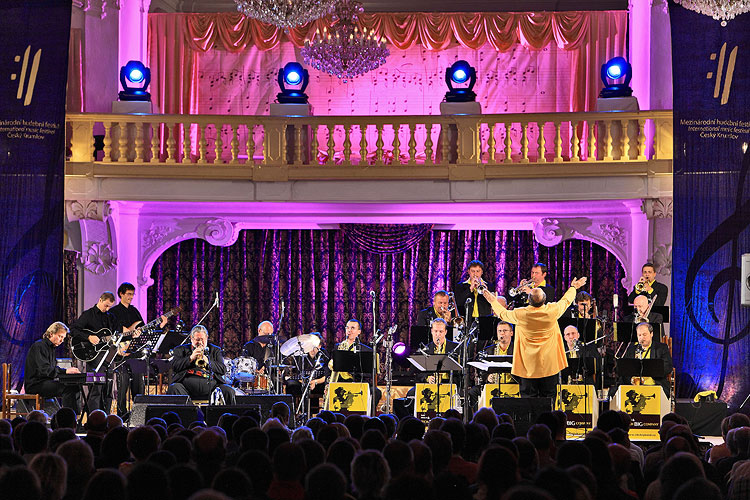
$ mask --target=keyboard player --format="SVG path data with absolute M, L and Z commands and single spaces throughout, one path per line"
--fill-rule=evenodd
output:
M 78 369 L 74 367 L 63 369 L 57 366 L 55 349 L 62 344 L 69 333 L 68 327 L 63 322 L 54 322 L 45 332 L 42 338 L 34 343 L 30 348 L 27 355 L 25 365 L 25 389 L 27 394 L 38 394 L 44 398 L 61 397 L 63 406 L 71 408 L 80 413 L 79 395 L 81 386 L 62 384 L 58 379 L 61 374 L 76 374 L 80 373 Z

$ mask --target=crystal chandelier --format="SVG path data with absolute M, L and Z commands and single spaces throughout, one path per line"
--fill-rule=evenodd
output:
M 235 0 L 237 10 L 246 16 L 286 30 L 302 25 L 326 15 L 333 7 L 337 0 Z
M 711 17 L 716 20 L 720 20 L 722 26 L 726 26 L 728 20 L 733 20 L 736 16 L 750 11 L 750 1 L 746 0 L 674 0 L 679 4 L 688 9 Z
M 317 29 L 313 41 L 306 40 L 305 45 L 301 52 L 305 63 L 319 70 L 337 77 L 346 82 L 351 79 L 375 69 L 383 64 L 390 53 L 385 44 L 385 38 L 380 39 L 373 31 L 368 32 L 365 27 L 360 31 L 356 25 L 359 14 L 363 12 L 363 8 L 360 2 L 352 0 L 340 0 L 333 9 L 333 23 L 330 32 L 325 28 L 322 33 Z

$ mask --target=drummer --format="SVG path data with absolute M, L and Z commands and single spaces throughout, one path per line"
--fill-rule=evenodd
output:
M 261 375 L 265 374 L 265 362 L 271 355 L 271 350 L 268 346 L 273 339 L 274 329 L 273 324 L 269 321 L 262 321 L 257 328 L 257 336 L 244 345 L 242 351 L 242 356 L 255 358 L 258 368 L 257 373 Z
M 296 397 L 300 397 L 305 387 L 309 379 L 310 383 L 309 390 L 314 400 L 323 395 L 325 383 L 330 374 L 330 370 L 328 367 L 329 356 L 326 351 L 322 347 L 322 335 L 318 332 L 314 332 L 310 334 L 297 337 L 300 351 L 294 354 L 301 355 L 299 366 L 300 371 L 297 377 L 293 377 L 285 380 L 287 394 L 292 394 Z

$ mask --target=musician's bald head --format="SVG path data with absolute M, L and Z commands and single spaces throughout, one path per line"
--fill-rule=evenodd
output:
M 545 303 L 546 299 L 546 295 L 541 288 L 533 288 L 529 294 L 529 303 L 531 307 L 540 307 Z

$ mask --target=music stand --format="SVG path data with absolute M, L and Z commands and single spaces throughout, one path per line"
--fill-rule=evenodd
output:
M 154 348 L 160 354 L 170 355 L 170 351 L 176 347 L 183 344 L 187 339 L 189 335 L 184 334 L 174 330 L 161 331 L 157 330 L 155 331 L 160 333 L 159 339 Z
M 496 340 L 497 325 L 501 321 L 499 318 L 492 316 L 481 316 L 478 318 L 479 322 L 479 329 L 477 339 L 487 341 L 492 341 Z
M 482 371 L 486 371 L 488 375 L 494 373 L 509 373 L 512 368 L 513 355 L 487 355 L 482 361 L 474 362 L 469 362 L 468 364 Z M 499 375 L 498 378 L 497 387 L 499 394 L 501 381 Z
M 333 350 L 333 371 L 339 372 L 358 373 L 371 373 L 373 368 L 373 364 L 372 349 L 357 352 L 341 350 Z
M 447 354 L 415 354 L 407 358 L 411 364 L 421 372 L 431 372 L 435 374 L 437 389 L 438 412 L 439 414 L 440 394 L 440 379 L 438 374 L 456 371 L 460 372 L 463 370 L 460 364 Z
M 647 359 L 625 358 L 616 359 L 616 368 L 619 375 L 628 381 L 635 377 L 642 379 L 646 377 L 657 378 L 664 378 L 665 374 L 663 359 Z
M 574 376 L 581 374 L 583 378 L 583 382 L 585 385 L 587 374 L 596 374 L 596 357 L 592 356 L 584 356 L 586 357 L 572 358 L 568 358 L 568 368 L 564 369 L 561 374 L 564 380 L 565 375 L 570 375 Z
M 128 354 L 134 354 L 142 351 L 146 358 L 135 358 L 127 361 L 134 373 L 141 374 L 145 373 L 145 393 L 149 395 L 150 377 L 150 366 L 151 356 L 153 352 L 161 342 L 163 337 L 161 330 L 150 330 L 146 329 L 137 337 L 133 338 L 129 347 L 125 352 Z M 138 361 L 142 361 L 145 367 L 141 365 Z
M 585 343 L 592 341 L 596 338 L 596 320 L 592 318 L 578 318 L 562 317 L 558 319 L 558 323 L 561 332 L 564 336 L 565 327 L 572 326 L 576 327 L 580 335 L 580 340 Z
M 621 342 L 633 343 L 637 342 L 637 337 L 636 328 L 639 323 L 635 323 L 627 321 L 619 321 L 614 323 L 614 340 Z M 655 323 L 649 323 L 653 329 L 655 338 L 660 339 L 661 337 L 661 324 Z

